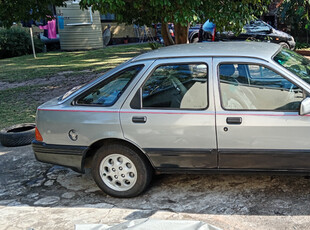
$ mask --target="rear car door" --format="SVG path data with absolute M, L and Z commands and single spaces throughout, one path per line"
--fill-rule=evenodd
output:
M 133 143 L 143 150 L 150 159 L 152 163 L 158 170 L 197 169 L 217 168 L 217 160 L 214 105 L 213 100 L 213 90 L 210 84 L 212 81 L 211 76 L 211 58 L 177 58 L 175 59 L 164 59 L 156 60 L 140 80 L 127 99 L 120 111 L 120 119 L 125 138 Z
M 300 104 L 305 96 L 303 89 L 296 85 L 288 75 L 282 72 L 277 66 L 265 61 L 246 58 L 214 58 L 214 70 L 217 74 L 217 82 L 214 86 L 218 89 L 215 93 L 216 101 L 216 112 L 217 131 L 219 154 L 219 167 L 222 169 L 242 169 L 265 170 L 285 170 L 289 169 L 298 170 L 306 170 L 310 168 L 310 163 L 309 159 L 310 155 L 310 116 L 299 116 L 299 110 Z

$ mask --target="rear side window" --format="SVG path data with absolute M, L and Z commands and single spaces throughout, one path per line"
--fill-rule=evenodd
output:
M 108 106 L 112 106 L 122 94 L 134 78 L 142 69 L 144 65 L 140 65 L 136 66 L 132 66 L 120 72 L 100 83 L 87 92 L 77 99 L 76 104 L 79 105 L 93 105 Z
M 175 64 L 169 65 L 159 66 L 146 81 L 142 88 L 142 108 L 180 109 L 205 109 L 208 105 L 208 94 L 207 90 L 208 83 L 207 66 L 204 64 Z

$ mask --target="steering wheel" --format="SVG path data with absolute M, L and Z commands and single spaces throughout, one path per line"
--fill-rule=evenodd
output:
M 186 87 L 181 83 L 179 79 L 173 76 L 172 77 L 171 75 L 170 80 L 174 87 L 179 93 L 180 95 L 184 96 L 187 91 Z

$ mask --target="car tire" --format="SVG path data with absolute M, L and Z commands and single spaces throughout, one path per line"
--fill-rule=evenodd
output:
M 194 37 L 193 39 L 192 37 L 191 43 L 198 43 L 199 42 L 199 38 L 198 37 Z
M 35 124 L 33 123 L 27 123 L 23 124 L 20 124 L 5 128 L 0 131 L 0 142 L 3 146 L 10 147 L 14 147 L 26 145 L 31 144 L 31 143 L 35 138 Z
M 285 42 L 280 42 L 279 45 L 281 45 L 283 48 L 290 49 L 290 46 Z
M 146 189 L 150 182 L 152 177 L 152 172 L 150 164 L 146 160 L 141 157 L 132 149 L 126 146 L 122 145 L 115 144 L 111 144 L 106 146 L 103 146 L 97 151 L 92 163 L 92 175 L 96 183 L 100 188 L 104 192 L 109 195 L 114 197 L 127 198 L 138 196 L 140 194 Z

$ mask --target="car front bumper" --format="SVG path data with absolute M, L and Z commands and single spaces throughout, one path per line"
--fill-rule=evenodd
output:
M 80 172 L 84 172 L 83 163 L 84 156 L 88 149 L 88 147 L 84 146 L 77 146 L 59 145 L 45 144 L 47 143 L 37 141 L 33 141 L 32 146 L 35 156 L 37 160 L 46 163 L 50 163 L 58 165 L 65 166 L 71 168 L 76 171 Z

